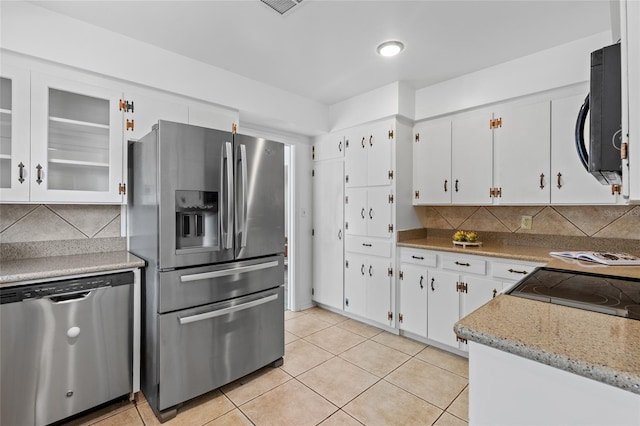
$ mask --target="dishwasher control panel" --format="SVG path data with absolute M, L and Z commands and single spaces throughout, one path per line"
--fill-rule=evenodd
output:
M 20 301 L 58 295 L 88 291 L 98 288 L 132 284 L 134 281 L 133 272 L 125 272 L 121 273 L 84 277 L 75 279 L 58 281 L 51 281 L 40 284 L 29 284 L 21 286 L 20 285 L 8 287 L 0 288 L 0 304 L 20 302 Z

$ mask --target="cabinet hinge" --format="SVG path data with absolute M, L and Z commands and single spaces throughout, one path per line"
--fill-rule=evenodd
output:
M 349 183 L 349 175 L 345 175 L 345 182 L 348 183 Z
M 468 343 L 467 339 L 462 338 L 458 336 L 456 336 L 456 341 L 461 342 L 466 344 Z
M 315 293 L 314 290 L 314 288 L 311 289 L 311 290 L 312 297 Z
M 315 231 L 313 228 L 311 233 L 313 237 L 314 235 L 315 237 Z
M 490 120 L 489 128 L 491 129 L 500 128 L 502 127 L 502 119 L 501 117 L 499 118 Z
M 126 183 L 119 183 L 118 188 L 118 194 L 121 195 L 126 195 Z
M 611 194 L 613 195 L 617 194 L 620 195 L 621 193 L 621 191 L 622 185 L 618 185 L 614 184 L 615 185 L 611 185 Z
M 129 112 L 134 112 L 134 103 L 132 100 L 131 102 L 124 100 L 120 99 L 119 102 L 119 109 L 120 111 Z
M 349 300 L 347 297 L 345 300 L 345 306 L 347 306 L 348 308 L 349 304 Z
M 347 196 L 345 196 L 345 204 L 348 204 L 349 202 L 349 197 Z
M 627 159 L 628 155 L 628 142 L 627 144 L 626 142 L 621 144 L 621 159 Z
M 468 283 L 456 282 L 456 290 L 457 292 L 461 292 L 468 293 Z
M 393 139 L 394 137 L 394 131 L 392 130 L 391 129 L 388 133 L 388 139 Z
M 349 268 L 349 262 L 347 259 L 345 262 L 345 268 Z
M 133 131 L 134 129 L 134 120 L 132 119 L 133 120 L 126 119 L 126 125 L 125 129 Z
M 415 135 L 415 142 L 419 142 L 420 140 L 420 135 L 421 134 L 417 133 Z
M 345 222 L 345 230 L 348 230 L 349 229 L 349 225 L 348 222 Z
M 231 128 L 232 133 L 235 134 L 237 131 L 237 125 L 236 123 L 232 123 Z
M 391 204 L 394 203 L 394 195 L 392 194 L 390 194 L 388 198 L 388 202 Z
M 388 320 L 391 321 L 393 320 L 393 314 L 392 312 L 388 312 Z
M 403 280 L 404 275 L 403 272 L 404 271 L 399 271 L 399 279 L 402 280 Z
M 393 224 L 389 224 L 388 227 L 388 231 L 389 233 L 393 233 L 394 229 L 394 225 Z
M 388 276 L 393 276 L 393 268 L 388 268 Z
M 349 148 L 349 139 L 346 139 L 345 142 L 345 148 Z
M 415 192 L 415 199 L 419 199 L 420 197 L 420 192 L 421 191 L 417 190 Z
M 395 171 L 391 170 L 388 173 L 388 177 L 389 179 L 393 179 L 394 177 L 394 172 Z
M 501 187 L 499 188 L 490 188 L 489 194 L 490 192 L 490 198 L 495 197 L 501 197 L 502 193 L 502 191 Z
M 315 169 L 312 169 L 312 177 L 315 177 Z
M 315 146 L 312 146 L 312 160 L 315 160 Z
M 400 324 L 401 323 L 403 322 L 403 314 L 399 314 L 398 316 Z

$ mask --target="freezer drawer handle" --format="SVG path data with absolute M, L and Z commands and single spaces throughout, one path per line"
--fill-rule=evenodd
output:
M 278 299 L 278 294 L 273 294 L 273 295 L 239 305 L 233 306 L 226 308 L 205 313 L 182 318 L 179 316 L 179 323 L 183 325 L 204 320 L 210 319 L 229 314 L 264 304 Z
M 273 261 L 264 263 L 228 269 L 221 270 L 189 275 L 184 275 L 180 277 L 180 282 L 189 282 L 203 280 L 207 279 L 220 277 L 227 276 L 239 273 L 243 273 L 266 269 L 270 268 L 277 267 L 279 263 L 278 261 Z

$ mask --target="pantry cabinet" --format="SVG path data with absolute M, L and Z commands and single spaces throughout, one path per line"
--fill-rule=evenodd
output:
M 345 187 L 351 187 L 390 185 L 393 179 L 392 155 L 394 136 L 393 125 L 387 120 L 366 126 L 355 128 L 347 132 L 345 138 Z
M 30 89 L 29 71 L 3 63 L 0 72 L 0 200 L 4 202 L 25 202 L 29 200 L 29 189 L 32 173 L 30 158 L 30 115 L 29 111 Z
M 393 195 L 390 187 L 378 187 L 368 188 L 351 188 L 345 190 L 345 230 L 348 235 L 357 235 L 375 237 L 388 238 L 393 231 L 392 220 L 392 205 Z
M 31 72 L 31 201 L 52 202 L 89 202 L 122 203 L 123 149 L 122 133 L 123 123 L 123 114 L 119 109 L 119 102 L 122 98 L 122 92 L 114 89 L 89 85 L 54 76 Z
M 312 146 L 312 159 L 315 161 L 319 161 L 343 158 L 345 150 L 345 137 L 341 134 L 332 134 L 317 138 L 317 142 Z
M 351 252 L 346 252 L 345 257 L 345 311 L 371 320 L 383 324 L 390 324 L 392 317 L 392 312 L 390 311 L 392 282 L 392 263 L 389 258 L 374 256 Z

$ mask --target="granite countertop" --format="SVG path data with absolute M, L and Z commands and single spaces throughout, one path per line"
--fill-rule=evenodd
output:
M 450 239 L 438 238 L 420 238 L 398 242 L 397 246 L 450 252 L 467 255 L 476 255 L 525 261 L 544 263 L 546 267 L 626 277 L 640 278 L 640 266 L 617 267 L 598 264 L 589 262 L 551 256 L 548 252 L 555 251 L 564 251 L 564 248 L 554 248 L 534 246 L 512 245 L 495 242 L 488 242 L 479 247 L 470 247 L 464 248 L 453 245 Z
M 26 281 L 36 281 L 65 276 L 144 267 L 146 262 L 126 251 L 107 252 L 34 258 L 29 258 L 14 260 L 3 260 L 0 274 L 0 285 L 14 285 Z
M 454 327 L 456 334 L 462 338 L 492 347 L 554 367 L 609 384 L 640 395 L 640 321 L 506 295 L 500 295 L 458 322 Z

